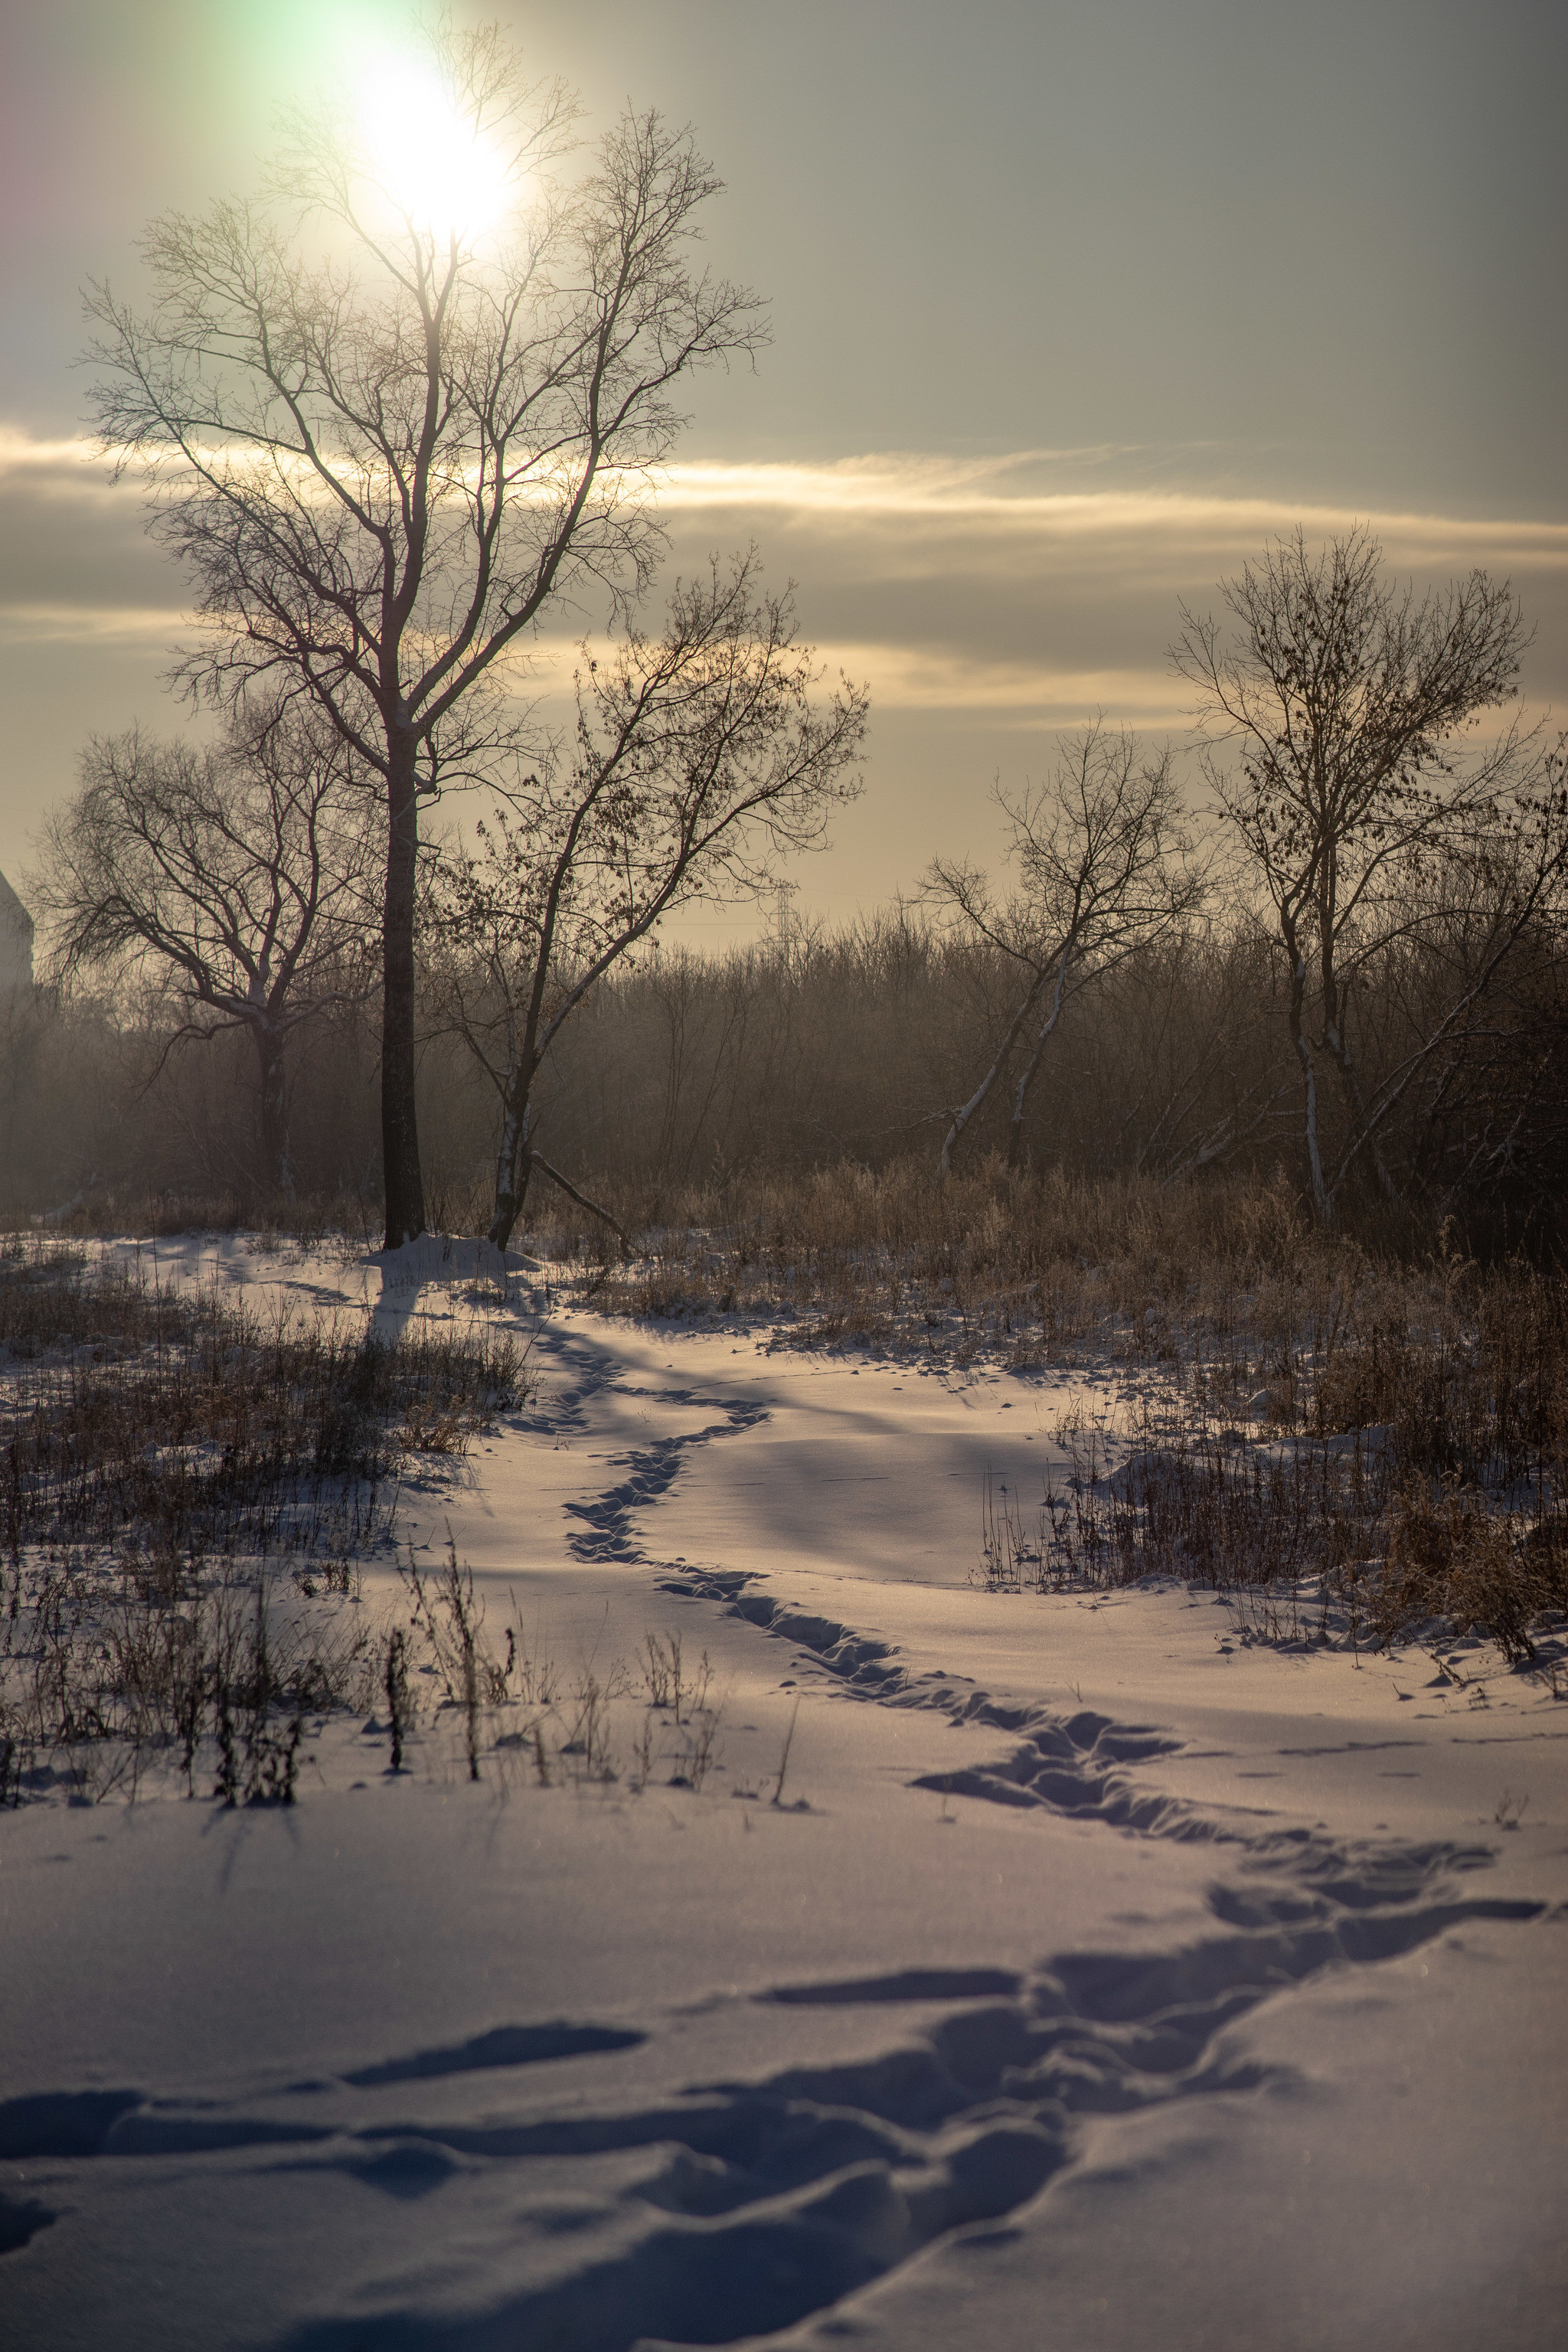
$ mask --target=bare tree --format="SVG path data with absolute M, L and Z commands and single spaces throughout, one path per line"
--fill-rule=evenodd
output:
M 1563 829 L 1552 789 L 1517 725 L 1468 755 L 1459 740 L 1479 713 L 1512 698 L 1527 633 L 1510 589 L 1479 572 L 1420 600 L 1383 579 L 1381 549 L 1358 529 L 1311 554 L 1300 530 L 1220 589 L 1234 627 L 1183 609 L 1184 631 L 1171 656 L 1178 673 L 1196 688 L 1206 776 L 1268 899 L 1289 972 L 1287 1024 L 1302 1086 L 1304 1137 L 1315 1215 L 1328 1224 L 1349 1171 L 1364 1157 L 1386 1199 L 1397 1194 L 1378 1137 L 1420 1066 L 1460 1025 L 1562 869 Z M 1494 884 L 1487 948 L 1462 987 L 1398 1064 L 1369 1086 L 1352 1042 L 1354 997 L 1361 979 L 1400 940 L 1414 940 L 1442 896 L 1418 887 L 1445 863 L 1484 868 Z M 1329 1058 L 1343 1104 L 1342 1132 L 1333 1151 L 1327 1150 L 1318 1062 Z
M 224 701 L 264 677 L 313 698 L 384 793 L 383 1132 L 388 1245 L 402 1244 L 426 1223 L 415 1103 L 415 935 L 419 802 L 448 781 L 481 769 L 509 737 L 498 674 L 552 596 L 637 597 L 650 581 L 661 534 L 646 491 L 679 425 L 670 389 L 691 369 L 754 349 L 760 334 L 753 298 L 687 266 L 698 212 L 721 184 L 691 143 L 652 114 L 624 116 L 575 184 L 561 178 L 572 108 L 561 87 L 529 87 L 498 27 L 459 32 L 444 24 L 432 37 L 425 81 L 383 95 L 365 121 L 339 106 L 295 121 L 261 203 L 221 202 L 200 219 L 166 215 L 142 240 L 155 294 L 143 316 L 96 285 L 88 307 L 100 325 L 98 418 L 104 446 L 147 477 L 155 531 L 192 574 L 206 634 L 182 668 L 186 688 Z
M 570 750 L 523 779 L 479 831 L 478 852 L 443 856 L 432 875 L 431 914 L 448 1022 L 479 1061 L 497 1094 L 500 1114 L 491 1242 L 506 1246 L 535 1168 L 582 1198 L 539 1151 L 531 1126 L 535 1078 L 563 1025 L 598 982 L 675 908 L 698 895 L 746 895 L 773 886 L 771 855 L 817 842 L 831 809 L 859 789 L 852 771 L 868 724 L 866 690 L 845 683 L 827 699 L 815 699 L 813 654 L 797 645 L 791 600 L 759 596 L 752 557 L 674 592 L 666 634 L 656 641 L 631 627 L 606 659 L 584 658 L 577 680 L 577 725 Z
M 202 749 L 131 733 L 92 741 L 82 761 L 80 791 L 43 826 L 36 898 L 54 931 L 54 967 L 64 979 L 91 967 L 145 977 L 177 1007 L 178 1024 L 159 1055 L 159 1070 L 175 1044 L 240 1029 L 250 1036 L 258 1057 L 259 1150 L 268 1182 L 291 1192 L 285 1048 L 300 1026 L 374 992 L 367 950 L 374 928 L 375 804 L 352 773 L 346 746 L 320 720 L 275 711 L 259 716 L 240 709 L 221 744 Z
M 1184 831 L 1168 751 L 1144 759 L 1137 737 L 1123 730 L 1112 735 L 1098 721 L 1068 742 L 1051 783 L 1012 801 L 999 786 L 994 797 L 1012 828 L 1006 855 L 1017 876 L 1016 887 L 998 898 L 984 873 L 968 865 L 934 861 L 927 888 L 971 936 L 990 941 L 1023 976 L 1024 991 L 984 1075 L 967 1101 L 949 1112 L 938 1174 L 947 1176 L 954 1150 L 1005 1078 L 1022 1043 L 1025 1056 L 1014 1074 L 1007 1153 L 1009 1166 L 1020 1162 L 1028 1092 L 1068 1004 L 1088 986 L 1194 913 L 1206 885 Z

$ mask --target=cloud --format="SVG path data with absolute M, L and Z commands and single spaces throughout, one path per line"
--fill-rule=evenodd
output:
M 1568 525 L 1530 519 L 1357 510 L 1146 478 L 1163 465 L 1206 462 L 1206 453 L 1090 449 L 968 457 L 870 454 L 827 463 L 680 461 L 654 484 L 670 556 L 642 618 L 656 628 L 667 583 L 754 541 L 773 586 L 794 581 L 801 634 L 828 669 L 870 684 L 874 730 L 864 820 L 846 818 L 836 869 L 866 896 L 882 889 L 892 799 L 914 830 L 899 845 L 918 868 L 926 830 L 944 826 L 973 779 L 1042 766 L 1052 734 L 1100 713 L 1157 735 L 1183 728 L 1184 694 L 1164 662 L 1183 602 L 1210 609 L 1218 582 L 1299 523 L 1313 540 L 1363 522 L 1380 539 L 1391 566 L 1425 585 L 1479 567 L 1513 581 L 1537 631 L 1524 677 L 1529 707 L 1568 709 Z M 83 438 L 39 438 L 0 425 L 0 627 L 8 724 L 27 761 L 0 805 L 0 865 L 39 805 L 67 787 L 86 728 L 184 722 L 159 685 L 184 631 L 179 575 L 147 536 L 142 495 Z M 580 633 L 596 615 L 556 611 L 549 635 L 532 641 L 519 687 L 560 716 Z
M 817 650 L 828 671 L 871 683 L 874 709 L 920 711 L 990 712 L 1007 722 L 1053 730 L 1074 727 L 1097 712 L 1114 709 L 1118 717 L 1137 727 L 1169 727 L 1176 722 L 1180 708 L 1173 679 L 1163 669 L 1103 668 L 1084 670 L 1059 667 L 1045 662 L 984 660 L 955 649 L 926 652 L 898 644 L 820 646 Z
M 78 436 L 50 438 L 31 436 L 20 428 L 0 422 L 0 481 L 8 475 L 90 465 L 96 454 L 94 445 Z
M 1012 700 L 1011 673 L 1048 632 L 1053 667 L 1079 676 L 1157 666 L 1175 625 L 1177 598 L 1212 600 L 1215 580 L 1299 524 L 1312 540 L 1363 523 L 1380 540 L 1391 566 L 1426 581 L 1479 566 L 1517 580 L 1529 601 L 1568 599 L 1568 523 L 1299 505 L 1233 491 L 1120 487 L 1081 478 L 1141 461 L 1139 452 L 1088 450 L 964 458 L 872 454 L 825 464 L 681 461 L 659 471 L 653 486 L 676 565 L 688 571 L 711 551 L 758 541 L 773 578 L 795 577 L 804 627 L 815 639 L 935 652 L 958 707 L 972 707 L 991 675 Z M 145 537 L 145 510 L 134 481 L 114 481 L 103 456 L 86 439 L 42 439 L 0 425 L 0 531 L 8 551 L 4 611 L 46 614 L 52 631 L 80 609 L 84 640 L 100 637 L 110 608 L 124 604 L 144 617 L 177 607 L 169 562 Z
M 171 650 L 184 624 L 185 615 L 176 607 L 0 602 L 0 641 L 15 644 L 79 644 L 85 649 L 106 643 L 155 643 L 160 650 Z
M 1089 460 L 1105 464 L 1132 452 L 1047 452 L 961 460 L 918 456 L 865 456 L 824 465 L 693 462 L 671 464 L 659 477 L 660 504 L 670 514 L 727 509 L 813 519 L 842 531 L 918 530 L 921 535 L 1007 536 L 1048 543 L 1159 544 L 1183 563 L 1197 550 L 1255 549 L 1267 539 L 1301 525 L 1310 539 L 1362 524 L 1373 530 L 1393 561 L 1440 562 L 1462 555 L 1477 562 L 1504 553 L 1518 563 L 1568 565 L 1568 523 L 1458 517 L 1399 510 L 1384 512 L 1210 490 L 1048 487 L 1039 478 Z
M 1184 696 L 1164 664 L 1183 601 L 1205 610 L 1217 603 L 1216 583 L 1300 525 L 1311 541 L 1362 523 L 1380 541 L 1391 567 L 1424 586 L 1479 567 L 1513 580 L 1538 630 L 1526 677 L 1533 703 L 1568 700 L 1568 524 L 1299 505 L 1237 492 L 1053 484 L 1070 461 L 1050 452 L 981 459 L 870 457 L 826 466 L 694 464 L 670 467 L 660 498 L 676 563 L 689 566 L 711 548 L 759 540 L 772 575 L 795 579 L 803 628 L 834 667 L 870 681 L 875 708 L 992 715 L 997 726 L 1070 727 L 1100 709 L 1136 725 L 1164 730 L 1182 723 Z
M 870 684 L 874 711 L 948 712 L 957 716 L 994 713 L 1002 724 L 1057 730 L 1074 727 L 1100 710 L 1115 708 L 1118 717 L 1141 728 L 1167 728 L 1179 723 L 1181 688 L 1164 667 L 1073 667 L 1036 656 L 1015 659 L 986 657 L 962 645 L 918 644 L 886 639 L 815 640 L 812 648 L 825 685 L 831 687 L 839 677 Z M 518 698 L 539 701 L 548 716 L 559 716 L 570 698 L 573 675 L 580 660 L 580 641 L 554 635 L 532 641 L 515 666 L 512 680 Z

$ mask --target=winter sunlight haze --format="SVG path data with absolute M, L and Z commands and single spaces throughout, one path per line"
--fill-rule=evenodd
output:
M 0 2352 L 1559 2352 L 1568 2337 L 1568 9 L 1546 0 L 324 0 L 0 1 Z

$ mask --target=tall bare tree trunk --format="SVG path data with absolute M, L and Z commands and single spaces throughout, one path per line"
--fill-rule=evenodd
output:
M 529 1121 L 526 1103 L 521 1106 L 509 1095 L 497 1156 L 495 1209 L 487 1237 L 497 1249 L 505 1251 L 525 1201 L 533 1157 L 528 1138 Z
M 258 1024 L 252 1030 L 259 1062 L 261 1158 L 269 1181 L 285 1198 L 293 1196 L 286 1110 L 283 1034 L 268 1024 Z
M 1330 1228 L 1335 1222 L 1333 1199 L 1325 1178 L 1321 1147 L 1316 1059 L 1304 1025 L 1305 964 L 1298 951 L 1292 961 L 1289 1022 L 1292 1045 L 1304 1078 L 1304 1129 L 1314 1213 L 1320 1225 Z
M 416 1033 L 415 924 L 418 813 L 414 738 L 409 729 L 389 727 L 388 832 L 384 940 L 383 1142 L 387 1248 L 396 1248 L 426 1229 L 418 1144 L 416 1090 Z

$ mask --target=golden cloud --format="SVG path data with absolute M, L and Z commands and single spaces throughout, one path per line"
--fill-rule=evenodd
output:
M 1170 727 L 1181 717 L 1177 692 L 1162 662 L 1181 597 L 1208 604 L 1215 580 L 1299 524 L 1314 540 L 1362 522 L 1376 535 L 1394 568 L 1436 579 L 1479 565 L 1520 580 L 1542 627 L 1529 684 L 1536 700 L 1568 683 L 1568 523 L 1367 510 L 1190 488 L 1100 486 L 1081 478 L 1145 462 L 1148 453 L 1026 451 L 972 459 L 874 453 L 826 463 L 684 461 L 659 470 L 652 485 L 678 566 L 688 569 L 711 547 L 761 541 L 774 577 L 785 566 L 796 580 L 803 628 L 830 669 L 868 681 L 879 709 L 991 714 L 998 726 L 1065 727 L 1100 709 L 1143 726 Z M 0 637 L 15 644 L 170 646 L 188 625 L 167 593 L 176 579 L 144 533 L 137 485 L 112 481 L 102 452 L 85 436 L 46 439 L 0 425 L 0 524 L 11 550 L 10 600 L 0 605 Z M 576 647 L 556 633 L 534 642 L 518 686 L 550 697 L 566 687 Z

